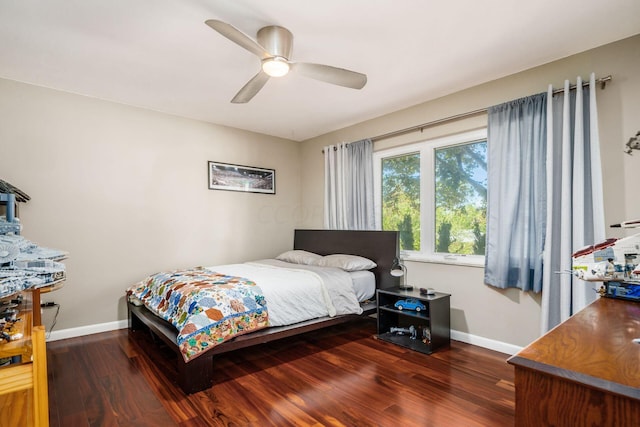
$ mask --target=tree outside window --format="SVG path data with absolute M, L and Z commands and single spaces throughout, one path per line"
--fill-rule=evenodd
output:
M 399 230 L 400 250 L 420 251 L 420 153 L 410 154 L 382 159 L 382 222 L 383 230 Z
M 485 255 L 487 192 L 487 153 L 486 130 L 479 130 L 418 143 L 405 147 L 397 147 L 375 153 L 379 162 L 376 167 L 377 192 L 380 202 L 377 217 L 383 230 L 398 230 L 400 239 L 400 250 L 412 252 L 427 259 L 442 260 L 444 255 Z M 479 259 L 465 258 L 464 262 L 479 263 Z
M 435 149 L 435 252 L 442 253 L 485 255 L 487 180 L 486 141 Z

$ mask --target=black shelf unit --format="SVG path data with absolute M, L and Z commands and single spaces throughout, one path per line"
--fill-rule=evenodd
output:
M 437 292 L 433 295 L 421 295 L 418 290 L 404 290 L 397 288 L 377 289 L 377 338 L 423 353 L 430 354 L 439 348 L 450 345 L 450 294 Z M 426 306 L 426 310 L 416 311 L 396 308 L 394 305 L 399 299 L 415 298 L 420 301 Z M 409 329 L 413 325 L 415 332 L 415 338 L 409 333 L 392 332 L 392 328 L 401 328 L 405 330 Z

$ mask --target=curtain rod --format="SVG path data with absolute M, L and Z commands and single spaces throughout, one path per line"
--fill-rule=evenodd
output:
M 425 128 L 435 126 L 440 124 L 465 118 L 488 112 L 486 108 L 476 110 L 451 116 L 444 118 L 431 121 L 423 124 L 402 129 L 394 131 L 384 134 L 380 135 L 370 138 L 373 142 L 385 139 L 406 134 L 419 130 L 421 131 Z
M 420 130 L 421 131 L 426 128 L 449 122 L 482 114 L 487 112 L 489 108 L 483 108 L 440 119 L 437 119 L 426 123 L 390 132 L 370 138 L 373 142 L 398 136 Z M 612 76 L 608 74 L 608 76 L 596 79 L 595 83 L 600 85 L 601 89 L 605 89 L 606 83 L 612 80 Z M 554 95 L 564 92 L 564 87 L 553 91 L 553 95 Z M 585 80 L 582 85 L 584 87 L 589 86 L 590 82 Z M 570 85 L 570 90 L 576 90 L 576 85 Z M 334 151 L 338 149 L 334 145 Z
M 373 142 L 402 135 L 434 126 L 444 123 L 474 116 L 487 112 L 488 108 L 483 108 L 481 109 L 475 110 L 440 119 L 435 120 L 415 126 L 390 132 L 370 138 Z M 596 84 L 600 84 L 602 90 L 605 88 L 607 82 L 612 81 L 612 75 L 594 80 Z M 564 87 L 553 91 L 554 95 L 564 92 Z M 583 81 L 583 87 L 589 86 L 589 81 Z M 576 85 L 571 85 L 570 90 L 576 90 Z

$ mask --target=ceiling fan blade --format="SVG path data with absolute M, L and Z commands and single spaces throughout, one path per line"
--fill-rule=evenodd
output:
M 367 81 L 367 76 L 364 74 L 344 69 L 321 64 L 307 63 L 290 63 L 291 69 L 307 77 L 333 84 L 354 89 L 360 89 L 364 87 Z
M 270 77 L 264 72 L 261 71 L 257 74 L 248 82 L 243 87 L 235 96 L 231 101 L 233 103 L 246 103 L 250 101 L 264 86 Z
M 263 47 L 251 38 L 236 28 L 229 24 L 218 20 L 210 19 L 204 22 L 210 27 L 225 37 L 252 53 L 262 58 L 265 58 L 270 56 Z

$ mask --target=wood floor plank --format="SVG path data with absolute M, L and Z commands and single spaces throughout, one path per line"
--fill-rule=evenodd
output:
M 58 421 L 61 426 L 70 425 L 63 422 L 66 419 L 73 419 L 75 415 L 79 414 L 84 417 L 85 411 L 83 402 L 84 394 L 78 384 L 76 377 L 84 377 L 88 373 L 82 370 L 75 370 L 79 364 L 76 354 L 72 351 L 65 351 L 57 352 L 55 349 L 49 348 L 47 350 L 49 403 L 50 415 L 50 420 Z
M 512 426 L 514 422 L 514 369 L 506 363 L 507 355 L 453 341 L 450 347 L 427 356 L 374 338 L 375 322 L 364 320 L 221 355 L 214 359 L 217 374 L 212 388 L 186 396 L 176 384 L 176 355 L 143 331 L 136 332 L 133 338 L 126 329 L 48 344 L 50 418 L 52 426 L 110 426 L 328 426 Z

